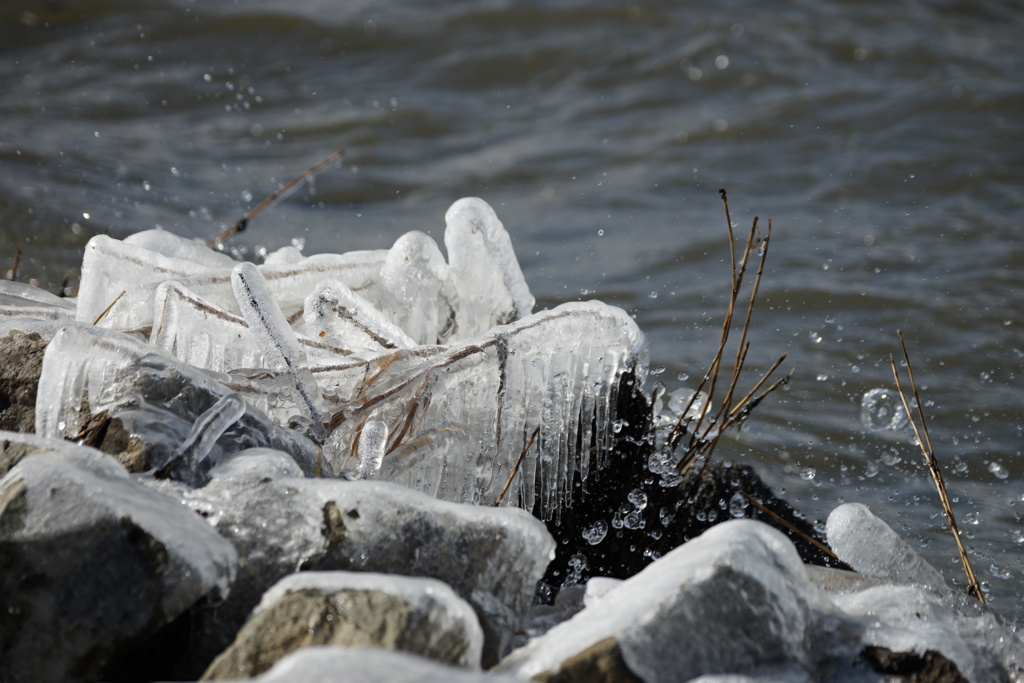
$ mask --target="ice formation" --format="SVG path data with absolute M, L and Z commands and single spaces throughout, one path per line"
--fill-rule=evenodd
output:
M 445 216 L 447 261 L 432 238 L 419 231 L 401 236 L 390 249 L 304 257 L 295 247 L 276 252 L 261 265 L 238 263 L 197 243 L 161 230 L 143 232 L 122 241 L 99 235 L 87 244 L 75 317 L 79 322 L 148 339 L 148 344 L 71 328 L 56 337 L 36 420 L 41 434 L 74 435 L 83 422 L 83 400 L 93 414 L 107 406 L 146 401 L 146 397 L 130 396 L 122 378 L 145 357 L 152 366 L 180 361 L 210 374 L 218 397 L 234 392 L 281 425 L 297 429 L 324 445 L 323 456 L 336 472 L 349 471 L 403 484 L 446 500 L 483 503 L 495 502 L 522 455 L 522 463 L 501 502 L 531 508 L 538 502 L 545 517 L 553 516 L 569 498 L 574 478 L 585 476 L 612 448 L 617 396 L 623 382 L 643 383 L 646 372 L 645 339 L 628 313 L 598 302 L 570 303 L 533 315 L 534 302 L 502 222 L 482 199 L 468 198 L 455 202 Z M 66 303 L 47 301 L 56 315 L 73 313 Z M 198 437 L 189 449 L 193 464 L 207 458 L 191 450 L 206 442 Z

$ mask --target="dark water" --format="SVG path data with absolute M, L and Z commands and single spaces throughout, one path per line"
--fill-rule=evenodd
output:
M 938 453 L 979 575 L 997 609 L 1014 621 L 1024 620 L 1024 314 L 1024 78 L 1024 7 L 1018 2 L 648 2 L 398 2 L 55 0 L 4 2 L 0 14 L 0 259 L 23 249 L 19 275 L 54 289 L 70 269 L 72 286 L 83 243 L 97 232 L 119 236 L 158 225 L 189 236 L 211 237 L 287 179 L 340 147 L 348 150 L 347 161 L 256 220 L 232 245 L 250 253 L 304 239 L 307 253 L 385 247 L 404 231 L 419 228 L 440 238 L 446 206 L 463 195 L 479 195 L 493 204 L 510 231 L 528 279 L 542 306 L 594 296 L 630 309 L 649 335 L 657 377 L 671 387 L 695 383 L 714 352 L 728 284 L 728 250 L 718 187 L 727 187 L 738 234 L 757 216 L 774 219 L 771 247 L 752 332 L 751 369 L 763 369 L 784 352 L 795 376 L 788 389 L 763 403 L 740 436 L 720 445 L 717 455 L 752 462 L 799 506 L 821 517 L 840 501 L 864 501 L 911 539 L 955 582 L 962 576 L 926 470 L 908 432 L 872 433 L 860 425 L 860 397 L 871 388 L 893 386 L 887 355 L 899 350 L 896 329 L 905 330 Z

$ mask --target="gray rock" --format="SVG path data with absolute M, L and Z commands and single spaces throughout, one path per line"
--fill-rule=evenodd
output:
M 232 679 L 238 683 L 335 683 L 357 682 L 362 683 L 522 683 L 521 679 L 508 676 L 456 668 L 407 653 L 369 648 L 352 649 L 328 646 L 316 646 L 301 649 L 285 657 L 267 672 L 254 678 Z
M 200 645 L 209 649 L 206 653 L 197 652 L 198 658 L 212 657 L 229 644 L 265 591 L 280 578 L 299 570 L 337 570 L 364 571 L 434 578 L 447 584 L 474 608 L 484 633 L 483 665 L 492 664 L 509 649 L 514 633 L 530 605 L 536 584 L 553 554 L 553 541 L 542 523 L 521 510 L 477 507 L 439 501 L 397 485 L 380 482 L 307 479 L 287 475 L 287 469 L 268 452 L 256 457 L 237 457 L 213 471 L 211 483 L 196 493 L 218 508 L 216 528 L 234 543 L 240 555 L 239 577 L 226 604 L 196 616 Z
M 26 333 L 13 329 L 0 339 L 0 356 L 5 360 L 0 366 L 0 429 L 18 432 L 32 432 L 34 428 L 37 387 L 42 364 L 43 354 L 48 340 L 36 333 Z
M 75 455 L 68 454 L 66 444 L 57 444 L 54 451 L 39 451 L 20 461 L 0 482 L 0 605 L 0 681 L 74 681 L 95 679 L 124 651 L 182 613 L 206 595 L 218 599 L 226 594 L 235 570 L 235 549 L 197 516 L 173 500 L 136 484 L 113 458 L 88 448 L 77 446 Z
M 483 636 L 472 608 L 446 585 L 434 579 L 413 578 L 371 573 L 338 572 L 301 572 L 285 578 L 268 591 L 232 645 L 216 659 L 204 675 L 204 680 L 252 676 L 262 673 L 287 654 L 300 648 L 315 645 L 361 646 L 404 651 L 446 663 L 475 668 L 479 667 Z
M 597 599 L 573 618 L 512 653 L 495 669 L 538 680 L 581 681 L 684 681 L 705 674 L 756 674 L 766 670 L 827 679 L 834 666 L 857 658 L 851 636 L 857 634 L 853 622 L 843 617 L 808 581 L 804 567 L 793 545 L 779 532 L 758 521 L 738 520 L 721 524 L 670 553 Z

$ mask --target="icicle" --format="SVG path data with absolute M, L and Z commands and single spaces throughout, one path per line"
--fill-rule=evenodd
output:
M 322 443 L 325 436 L 323 406 L 323 397 L 309 368 L 305 355 L 281 310 L 270 294 L 262 276 L 253 263 L 244 262 L 239 264 L 232 270 L 232 283 L 236 299 L 243 316 L 259 346 L 266 362 L 272 367 L 290 372 L 295 384 L 296 404 L 311 424 L 313 438 Z
M 370 419 L 364 423 L 358 441 L 359 466 L 357 470 L 359 479 L 371 479 L 376 477 L 380 470 L 388 440 L 389 432 L 387 425 L 382 420 Z
M 209 409 L 197 418 L 187 438 L 175 451 L 176 458 L 185 460 L 189 468 L 195 471 L 204 463 L 217 440 L 246 413 L 246 401 L 237 393 L 231 393 L 222 397 Z

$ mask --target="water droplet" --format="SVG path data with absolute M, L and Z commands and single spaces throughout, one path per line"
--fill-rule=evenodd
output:
M 603 519 L 595 522 L 589 527 L 585 529 L 582 533 L 583 538 L 591 545 L 595 545 L 601 542 L 607 535 L 609 527 L 608 523 Z
M 1009 474 L 1008 470 L 1000 463 L 996 461 L 992 461 L 988 466 L 988 471 L 999 479 L 1003 480 L 1008 478 Z
M 861 422 L 863 427 L 872 431 L 897 431 L 906 427 L 908 423 L 908 419 L 899 396 L 895 391 L 884 388 L 875 388 L 865 393 L 861 400 Z
M 598 236 L 603 236 L 605 232 L 604 229 L 599 229 L 597 232 Z
M 633 511 L 626 515 L 623 521 L 623 525 L 628 529 L 636 530 L 637 529 L 643 529 L 645 525 L 645 521 L 641 514 L 637 511 Z
M 745 517 L 745 513 L 748 503 L 744 496 L 740 492 L 734 493 L 729 502 L 729 511 L 731 516 L 735 518 L 741 518 Z
M 647 505 L 648 499 L 646 493 L 638 488 L 631 491 L 627 497 L 630 503 L 634 505 L 639 510 L 643 510 Z
M 251 192 L 247 190 L 245 190 L 241 193 L 241 197 L 244 202 L 248 202 L 252 201 L 253 196 Z
M 809 481 L 813 480 L 816 476 L 816 472 L 815 468 L 811 467 L 806 467 L 800 470 L 799 476 L 803 479 Z

